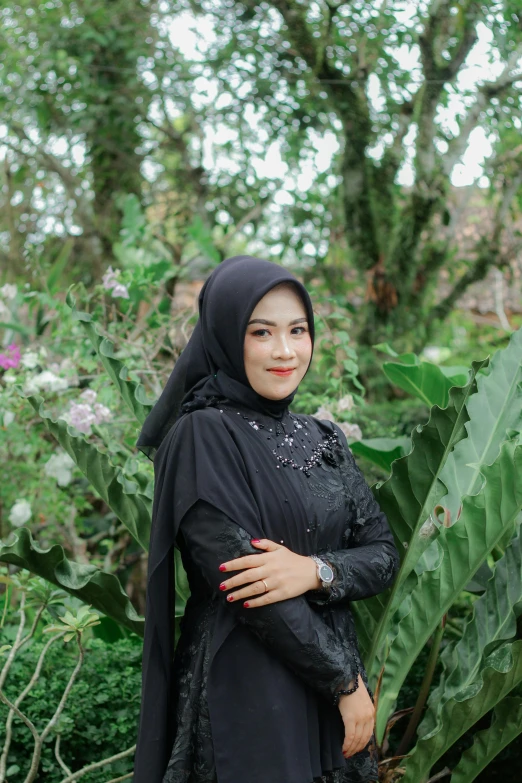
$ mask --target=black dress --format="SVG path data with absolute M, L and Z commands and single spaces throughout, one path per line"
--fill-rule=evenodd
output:
M 248 554 L 260 554 L 250 543 L 252 535 L 213 504 L 200 498 L 183 516 L 176 539 L 192 591 L 181 624 L 181 633 L 174 659 L 174 743 L 162 783 L 221 783 L 215 768 L 223 746 L 228 743 L 226 761 L 227 777 L 231 762 L 230 745 L 241 742 L 241 757 L 245 759 L 245 740 L 250 744 L 251 766 L 243 782 L 273 783 L 262 772 L 267 758 L 284 783 L 366 783 L 377 779 L 377 759 L 373 743 L 350 759 L 344 759 L 341 751 L 344 735 L 342 718 L 332 699 L 336 688 L 346 683 L 346 671 L 359 671 L 366 682 L 349 602 L 378 594 L 391 584 L 398 566 L 398 555 L 386 519 L 355 462 L 341 431 L 333 424 L 289 413 L 281 421 L 235 406 L 222 404 L 219 411 L 195 411 L 189 416 L 225 416 L 229 425 L 245 427 L 266 441 L 267 476 L 277 468 L 278 483 L 266 487 L 267 494 L 275 493 L 287 516 L 279 539 L 277 520 L 272 517 L 272 537 L 302 555 L 317 553 L 332 565 L 336 577 L 330 590 L 309 591 L 305 596 L 247 610 L 240 602 L 229 604 L 218 586 L 224 577 L 218 564 Z M 227 707 L 227 726 L 213 724 L 206 693 L 214 640 L 220 634 L 225 610 L 234 618 L 213 664 L 214 680 Z M 244 720 L 263 726 L 263 740 L 258 731 L 245 738 Z M 302 468 L 287 462 L 289 437 L 296 462 L 300 451 Z M 257 671 L 245 671 L 243 660 L 256 660 Z M 288 516 L 290 503 L 300 507 L 300 513 Z M 233 770 L 229 778 L 241 780 L 241 771 Z M 289 528 L 289 516 L 298 529 Z M 315 459 L 306 464 L 315 449 Z

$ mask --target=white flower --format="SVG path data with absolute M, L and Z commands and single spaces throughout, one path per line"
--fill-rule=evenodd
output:
M 34 393 L 40 390 L 47 390 L 52 392 L 62 390 L 68 388 L 68 383 L 66 379 L 59 377 L 49 370 L 46 370 L 28 379 L 27 380 L 24 389 L 26 393 Z
M 95 401 L 97 397 L 97 392 L 92 389 L 87 388 L 79 395 L 80 399 L 84 400 L 86 404 L 92 405 Z
M 329 409 L 322 405 L 313 415 L 313 417 L 322 420 L 335 421 L 332 413 Z
M 345 435 L 347 439 L 355 440 L 357 441 L 362 440 L 363 436 L 360 427 L 356 424 L 349 423 L 343 422 L 337 422 L 338 425 Z
M 0 294 L 4 299 L 11 300 L 15 298 L 17 293 L 17 286 L 15 285 L 6 284 L 0 288 Z
M 10 511 L 9 516 L 9 520 L 14 527 L 19 527 L 25 524 L 32 516 L 32 510 L 29 501 L 22 499 L 17 499 Z
M 99 403 L 95 403 L 93 407 L 94 407 L 94 411 L 96 416 L 96 422 L 97 424 L 110 421 L 112 418 L 112 414 L 109 408 Z
M 3 427 L 7 427 L 13 422 L 15 418 L 15 414 L 11 411 L 5 411 L 3 417 Z
M 112 287 L 112 296 L 115 297 L 125 298 L 129 299 L 129 293 L 127 288 L 123 283 L 118 283 Z
M 67 452 L 62 451 L 51 456 L 44 466 L 44 472 L 49 477 L 55 478 L 59 486 L 66 486 L 71 483 L 72 477 L 72 469 L 75 463 L 74 462 Z
M 25 368 L 30 369 L 34 369 L 38 366 L 39 362 L 39 357 L 37 353 L 33 351 L 28 351 L 22 356 L 20 362 Z
M 354 403 L 353 396 L 349 394 L 342 397 L 337 403 L 337 408 L 338 412 L 349 411 L 353 409 Z
M 426 346 L 422 352 L 422 357 L 431 362 L 437 364 L 446 360 L 451 354 L 451 350 L 445 347 L 433 346 Z

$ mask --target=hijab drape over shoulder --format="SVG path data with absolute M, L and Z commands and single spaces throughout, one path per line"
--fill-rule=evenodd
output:
M 304 286 L 288 271 L 272 262 L 249 256 L 235 256 L 224 261 L 214 270 L 203 286 L 199 296 L 199 319 L 188 343 L 179 358 L 158 401 L 145 421 L 136 446 L 151 458 L 178 417 L 183 405 L 204 406 L 205 401 L 214 398 L 226 398 L 243 403 L 252 408 L 276 417 L 281 415 L 293 399 L 294 394 L 277 401 L 267 400 L 256 393 L 248 383 L 243 362 L 243 344 L 248 321 L 253 310 L 262 297 L 278 284 L 292 283 L 301 297 L 306 310 L 312 342 L 314 338 L 314 321 L 311 300 Z
M 159 399 L 144 423 L 137 447 L 154 460 L 155 488 L 148 566 L 141 713 L 134 773 L 134 783 L 159 783 L 167 763 L 173 739 L 173 718 L 172 667 L 174 652 L 174 607 L 175 599 L 173 549 L 183 514 L 200 498 L 212 503 L 254 536 L 263 535 L 270 528 L 256 496 L 255 480 L 245 466 L 253 447 L 241 430 L 233 431 L 211 416 L 192 420 L 189 412 L 224 399 L 278 419 L 284 416 L 295 392 L 282 400 L 272 401 L 258 395 L 248 383 L 243 362 L 243 343 L 248 320 L 260 299 L 276 285 L 292 283 L 303 301 L 313 342 L 314 328 L 312 304 L 305 288 L 291 273 L 276 264 L 247 256 L 238 256 L 224 261 L 205 282 L 199 297 L 199 320 Z M 231 616 L 229 612 L 219 619 L 221 639 L 230 631 Z

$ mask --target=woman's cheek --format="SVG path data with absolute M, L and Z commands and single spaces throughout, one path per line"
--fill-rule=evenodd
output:
M 261 343 L 254 340 L 248 340 L 247 337 L 245 344 L 245 362 L 246 368 L 250 369 L 250 371 L 258 371 L 263 368 L 269 351 L 266 343 Z

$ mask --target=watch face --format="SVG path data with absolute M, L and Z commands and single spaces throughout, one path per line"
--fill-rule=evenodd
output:
M 329 583 L 333 581 L 334 575 L 332 569 L 328 565 L 324 564 L 320 567 L 320 579 L 324 582 Z

